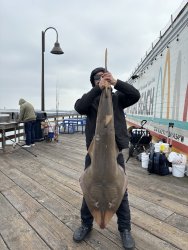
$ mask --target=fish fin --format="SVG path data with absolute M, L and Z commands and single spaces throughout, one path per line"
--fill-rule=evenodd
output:
M 116 157 L 118 157 L 119 153 L 120 153 L 118 148 L 117 143 L 115 147 L 116 153 Z
M 123 189 L 126 191 L 128 184 L 128 178 L 126 174 L 125 173 L 125 178 L 124 185 Z
M 93 154 L 94 142 L 94 138 L 96 137 L 94 137 L 88 149 L 88 155 L 89 153 L 91 160 L 93 158 Z
M 96 222 L 100 227 L 102 229 L 104 229 L 109 222 L 110 220 L 113 216 L 115 212 L 112 210 L 108 210 L 104 212 L 99 211 L 101 210 L 95 209 L 92 212 L 92 214 Z
M 88 189 L 88 183 L 90 183 L 90 180 L 89 182 L 87 177 L 89 176 L 87 174 L 89 170 L 89 168 L 88 168 L 86 169 L 85 169 L 83 173 L 81 175 L 79 179 L 80 186 L 82 190 L 84 198 L 86 198 L 85 196 L 87 195 Z
M 79 180 L 82 191 L 84 190 L 84 185 L 83 180 L 84 176 L 84 172 L 83 172 L 80 177 Z
M 123 196 L 127 188 L 128 184 L 128 175 L 127 177 L 126 173 L 122 167 L 118 164 L 121 174 L 122 177 L 123 175 L 124 181 L 122 191 Z
M 112 119 L 112 115 L 106 115 L 105 120 L 105 126 L 107 126 L 110 122 Z

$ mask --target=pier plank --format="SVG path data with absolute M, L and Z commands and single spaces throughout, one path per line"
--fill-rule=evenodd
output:
M 2 238 L 0 234 L 0 249 L 3 250 L 8 250 L 8 248 Z
M 173 214 L 166 219 L 165 222 L 166 222 L 171 225 L 176 227 L 177 228 L 181 229 L 181 230 L 186 232 L 187 234 L 188 232 L 188 221 L 187 217 L 182 216 L 174 213 L 175 214 Z
M 133 235 L 136 241 L 136 246 L 138 246 L 138 249 L 141 250 L 147 250 L 145 249 L 154 250 L 175 250 L 180 249 L 174 246 L 170 243 L 156 236 L 142 228 L 133 224 L 132 227 Z
M 61 205 L 57 203 L 56 205 L 55 200 L 56 199 L 51 199 L 47 197 L 44 197 L 44 194 L 42 199 L 42 193 L 41 195 L 38 195 L 38 200 L 40 199 L 40 202 L 44 205 L 51 211 L 53 211 L 53 214 L 56 214 L 57 217 L 61 219 L 64 223 L 68 223 L 68 222 L 70 219 L 70 213 L 72 213 L 77 215 L 77 219 L 79 215 L 79 211 L 77 211 L 76 214 L 74 209 L 74 211 L 70 211 L 72 210 L 69 203 L 68 205 L 67 203 L 66 209 L 65 206 L 57 212 L 57 211 L 60 206 Z M 36 190 L 37 195 L 38 194 L 40 193 L 40 189 L 36 189 L 38 188 L 35 186 L 32 188 L 29 187 L 29 183 L 30 183 L 31 186 L 32 182 L 29 182 L 28 178 L 25 178 L 25 184 L 24 186 L 23 181 L 24 177 L 19 174 L 18 175 L 22 181 L 22 187 L 25 189 L 27 189 L 27 192 L 33 190 Z M 116 242 L 118 237 L 111 234 L 110 236 L 109 234 L 109 238 L 114 238 L 114 242 Z M 36 197 L 36 194 L 33 193 L 33 191 L 31 193 L 32 196 Z M 66 212 L 68 213 L 64 213 L 65 209 L 69 210 Z M 14 175 L 16 176 L 16 172 Z M 19 185 L 21 184 L 19 181 Z M 116 226 L 116 230 L 117 232 L 117 228 Z M 66 201 L 62 202 L 65 203 L 65 202 Z M 121 242 L 118 243 L 121 244 Z M 70 221 L 69 224 L 70 226 Z M 40 196 L 41 198 L 39 198 Z M 73 228 L 74 230 L 74 227 Z
M 144 213 L 141 211 L 137 209 L 132 207 L 132 218 L 134 222 L 136 225 L 141 227 L 147 231 L 151 232 L 156 236 L 166 241 L 171 243 L 175 246 L 180 249 L 187 249 L 188 243 L 188 235 L 186 232 L 182 231 L 177 228 L 172 226 L 149 215 Z
M 101 230 L 94 222 L 94 228 L 85 240 L 80 245 L 72 241 L 73 230 L 80 225 L 80 210 L 82 199 L 82 192 L 79 183 L 79 178 L 84 168 L 84 159 L 86 152 L 84 135 L 78 134 L 69 135 L 62 134 L 58 143 L 53 143 L 40 142 L 29 150 L 38 156 L 34 157 L 25 150 L 18 148 L 14 149 L 10 147 L 10 151 L 0 155 L 0 162 L 0 211 L 0 230 L 0 249 L 8 249 L 12 250 L 17 249 L 22 250 L 33 249 L 95 249 L 99 250 L 108 249 L 123 249 L 119 233 L 117 229 L 117 219 L 115 215 L 105 230 Z M 132 232 L 136 242 L 136 249 L 144 249 L 159 250 L 164 249 L 171 250 L 179 249 L 188 250 L 188 234 L 187 230 L 188 226 L 188 198 L 186 192 L 188 185 L 188 181 L 187 177 L 181 178 L 172 177 L 171 175 L 163 177 L 155 175 L 148 175 L 147 171 L 140 167 L 140 163 L 134 158 L 130 158 L 126 168 L 129 180 L 128 188 L 129 192 L 129 199 L 132 217 Z M 20 227 L 20 231 L 16 229 L 16 225 Z
M 187 189 L 186 185 L 188 184 L 187 181 L 182 187 L 175 183 L 177 182 L 176 177 L 172 177 L 171 174 L 168 178 L 170 179 L 168 180 L 173 179 L 174 183 L 170 183 L 169 181 L 165 181 L 157 175 L 147 175 L 147 171 L 145 174 L 145 168 L 143 174 L 133 173 L 134 172 L 129 172 L 128 176 L 129 178 L 129 182 L 134 183 L 136 183 L 137 186 L 141 186 L 142 188 L 143 189 L 159 195 L 162 197 L 165 196 L 165 197 L 170 199 L 175 200 L 187 206 L 188 204 L 188 200 Z M 186 176 L 185 178 L 182 179 L 186 179 Z
M 150 201 L 147 201 L 141 198 L 136 196 L 133 194 L 131 194 L 130 204 L 131 206 L 140 210 L 143 211 L 143 212 L 163 221 L 171 215 L 174 213 L 171 210 L 164 208 L 159 205 L 155 204 Z
M 7 176 L 2 173 L 0 175 L 0 192 L 9 188 L 13 186 L 14 186 L 14 182 L 11 181 Z
M 5 220 L 1 226 L 1 234 L 9 249 L 19 250 L 30 249 L 45 250 L 50 249 L 47 245 L 38 235 L 26 222 L 18 213 L 16 216 L 10 217 Z
M 37 250 L 44 249 L 46 250 L 50 248 L 45 244 L 45 243 L 22 217 L 20 214 L 12 204 L 6 199 L 6 195 L 4 195 L 0 194 L 0 222 L 1 220 L 0 227 L 0 231 L 4 242 L 5 242 L 9 249 L 39 249 Z M 18 204 L 18 201 L 15 202 Z M 4 191 L 5 193 L 8 191 Z M 1 244 L 3 245 L 2 241 L 1 243 Z M 4 248 L 6 249 L 4 244 Z M 29 246 L 29 248 L 26 247 Z
M 163 197 L 155 193 L 151 192 L 148 191 L 136 186 L 129 181 L 129 189 L 130 193 L 136 195 L 136 196 L 141 198 L 144 200 L 150 201 L 155 204 L 157 204 L 174 212 L 175 213 L 182 215 L 188 218 L 188 210 L 186 205 L 180 203 L 165 197 Z

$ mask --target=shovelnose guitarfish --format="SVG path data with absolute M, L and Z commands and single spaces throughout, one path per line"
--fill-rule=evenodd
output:
M 125 191 L 127 187 L 127 177 L 124 172 L 123 168 L 117 163 L 117 158 L 119 151 L 117 147 L 115 139 L 114 120 L 111 89 L 110 87 L 103 89 L 100 99 L 98 110 L 96 126 L 95 135 L 88 150 L 88 152 L 91 158 L 91 164 L 83 173 L 80 178 L 80 185 L 82 189 L 84 197 L 88 207 L 96 222 L 100 226 L 103 230 L 114 214 L 117 210 L 123 198 Z

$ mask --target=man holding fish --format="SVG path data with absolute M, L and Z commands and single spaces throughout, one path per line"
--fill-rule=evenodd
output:
M 94 219 L 99 226 L 103 229 L 107 224 L 116 212 L 117 218 L 118 230 L 119 230 L 123 245 L 125 249 L 134 249 L 135 243 L 131 233 L 131 221 L 127 189 L 127 177 L 125 171 L 125 165 L 122 150 L 128 148 L 129 140 L 127 132 L 127 127 L 125 118 L 124 109 L 136 103 L 140 97 L 139 91 L 131 85 L 113 77 L 113 75 L 104 68 L 100 67 L 95 69 L 91 72 L 90 79 L 92 85 L 92 89 L 75 102 L 75 109 L 79 114 L 87 116 L 85 133 L 86 137 L 86 145 L 88 152 L 85 159 L 85 170 L 80 179 L 80 183 L 84 196 L 81 209 L 81 217 L 82 223 L 80 227 L 74 231 L 73 240 L 80 243 L 92 229 Z M 111 86 L 117 91 L 114 93 Z

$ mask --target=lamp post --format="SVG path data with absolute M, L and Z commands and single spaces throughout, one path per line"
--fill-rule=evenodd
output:
M 56 31 L 56 41 L 52 50 L 51 51 L 52 54 L 61 55 L 59 54 L 64 54 L 64 52 L 62 50 L 58 41 L 58 34 L 57 30 L 53 27 L 49 27 L 44 31 L 42 31 L 42 71 L 41 88 L 41 111 L 45 111 L 45 107 L 44 94 L 44 60 L 45 44 L 45 34 L 47 30 L 52 29 Z

